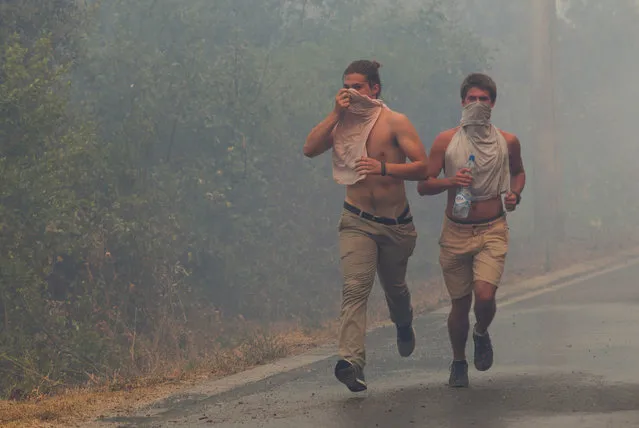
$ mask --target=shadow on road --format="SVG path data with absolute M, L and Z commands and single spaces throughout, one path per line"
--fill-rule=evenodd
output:
M 337 427 L 351 428 L 355 426 L 392 426 L 399 423 L 403 426 L 414 424 L 422 425 L 426 421 L 432 426 L 465 427 L 507 427 L 506 421 L 522 417 L 578 413 L 607 413 L 639 409 L 636 399 L 639 393 L 639 384 L 605 384 L 598 378 L 586 374 L 574 373 L 569 375 L 534 375 L 500 376 L 491 381 L 477 381 L 470 389 L 451 389 L 444 385 L 427 385 L 358 398 L 353 397 L 336 404 L 330 423 Z
M 146 418 L 113 418 L 110 422 L 119 422 L 120 427 L 199 425 L 209 425 L 270 427 L 294 425 L 298 427 L 334 427 L 338 428 L 419 426 L 463 428 L 472 427 L 507 428 L 515 420 L 528 417 L 550 416 L 592 413 L 609 413 L 638 410 L 636 399 L 639 395 L 639 384 L 619 383 L 604 383 L 602 378 L 576 372 L 571 374 L 515 375 L 497 375 L 492 378 L 476 379 L 469 389 L 452 389 L 444 384 L 424 384 L 393 390 L 376 390 L 374 386 L 367 392 L 360 395 L 330 392 L 316 394 L 311 398 L 301 398 L 292 401 L 283 399 L 279 392 L 272 391 L 267 395 L 254 391 L 244 396 L 236 395 L 237 405 L 227 406 L 227 412 L 213 406 L 204 412 L 209 416 L 199 419 L 190 411 L 178 405 L 165 413 Z M 210 403 L 216 398 L 210 397 L 206 401 Z

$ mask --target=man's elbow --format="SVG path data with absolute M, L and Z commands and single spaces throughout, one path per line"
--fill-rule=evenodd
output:
M 313 157 L 313 153 L 310 149 L 305 146 L 304 145 L 303 152 L 304 156 L 308 158 L 312 158 Z
M 510 174 L 513 175 L 515 177 L 522 178 L 520 179 L 525 179 L 526 175 L 526 173 L 523 167 L 522 167 L 517 170 L 516 170 L 514 174 Z
M 312 158 L 316 156 L 317 154 L 310 144 L 309 144 L 308 140 L 303 147 L 303 152 L 304 156 L 308 158 Z
M 420 180 L 426 180 L 429 176 L 429 163 L 427 159 L 423 161 L 419 171 L 420 175 Z
M 417 191 L 420 196 L 424 196 L 428 195 L 428 189 L 427 180 L 423 180 L 419 182 L 417 186 Z
M 411 180 L 419 181 L 428 179 L 428 164 L 427 160 L 420 160 L 418 161 L 414 161 L 412 165 Z
M 437 164 L 434 162 L 430 162 L 428 168 L 428 177 L 436 179 L 441 178 L 443 172 L 444 173 L 445 172 L 442 164 Z

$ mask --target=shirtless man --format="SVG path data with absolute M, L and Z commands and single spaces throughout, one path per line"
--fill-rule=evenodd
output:
M 357 159 L 350 171 L 360 175 L 355 183 L 346 185 L 346 196 L 338 227 L 343 286 L 339 336 L 339 359 L 335 368 L 335 376 L 353 392 L 363 391 L 367 388 L 363 371 L 365 364 L 365 342 L 367 302 L 377 272 L 386 297 L 391 319 L 397 327 L 397 344 L 400 355 L 406 357 L 414 351 L 415 335 L 412 326 L 413 315 L 410 293 L 405 280 L 407 263 L 415 248 L 417 236 L 406 196 L 404 180 L 422 181 L 427 175 L 427 155 L 414 127 L 406 116 L 384 106 L 365 143 L 367 155 Z M 350 64 L 343 74 L 343 88 L 336 94 L 334 110 L 309 133 L 303 149 L 305 157 L 315 157 L 334 147 L 336 129 L 351 105 L 351 98 L 357 94 L 376 100 L 380 98 L 381 86 L 377 62 L 358 60 Z
M 479 73 L 467 76 L 460 87 L 463 111 L 460 126 L 442 132 L 435 139 L 429 154 L 429 177 L 418 184 L 419 195 L 434 195 L 449 191 L 440 241 L 440 264 L 452 304 L 448 320 L 448 326 L 453 352 L 449 383 L 453 387 L 467 387 L 469 383 L 465 349 L 470 327 L 469 318 L 473 292 L 475 297 L 474 309 L 476 321 L 473 331 L 474 347 L 474 364 L 477 370 L 484 371 L 489 369 L 493 362 L 493 351 L 488 329 L 496 313 L 496 293 L 504 268 L 509 239 L 509 230 L 504 209 L 513 212 L 520 201 L 526 178 L 521 156 L 519 139 L 514 135 L 497 129 L 490 123 L 490 115 L 496 101 L 497 91 L 494 81 L 488 76 Z M 453 207 L 458 187 L 470 186 L 473 196 L 470 212 L 466 218 L 461 219 L 453 217 Z M 476 166 L 472 173 L 465 165 L 470 153 L 476 155 Z M 445 178 L 438 178 L 443 168 Z

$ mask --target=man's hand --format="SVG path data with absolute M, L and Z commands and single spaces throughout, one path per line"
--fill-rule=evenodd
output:
M 504 199 L 504 203 L 507 211 L 511 212 L 515 210 L 517 205 L 517 199 L 518 199 L 516 194 L 512 192 L 508 192 L 505 198 Z
M 461 168 L 454 177 L 451 177 L 451 182 L 453 186 L 466 187 L 470 186 L 472 182 L 472 177 L 471 172 L 469 168 Z
M 361 174 L 370 175 L 381 175 L 382 169 L 381 162 L 375 159 L 367 157 L 363 157 L 355 161 L 355 171 Z
M 348 89 L 342 88 L 338 92 L 335 98 L 335 105 L 334 109 L 335 113 L 341 115 L 350 105 L 351 98 L 349 93 Z

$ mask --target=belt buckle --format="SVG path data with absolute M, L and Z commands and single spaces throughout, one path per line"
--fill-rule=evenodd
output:
M 384 223 L 384 219 L 383 217 L 371 214 L 371 220 L 378 223 L 382 224 Z

